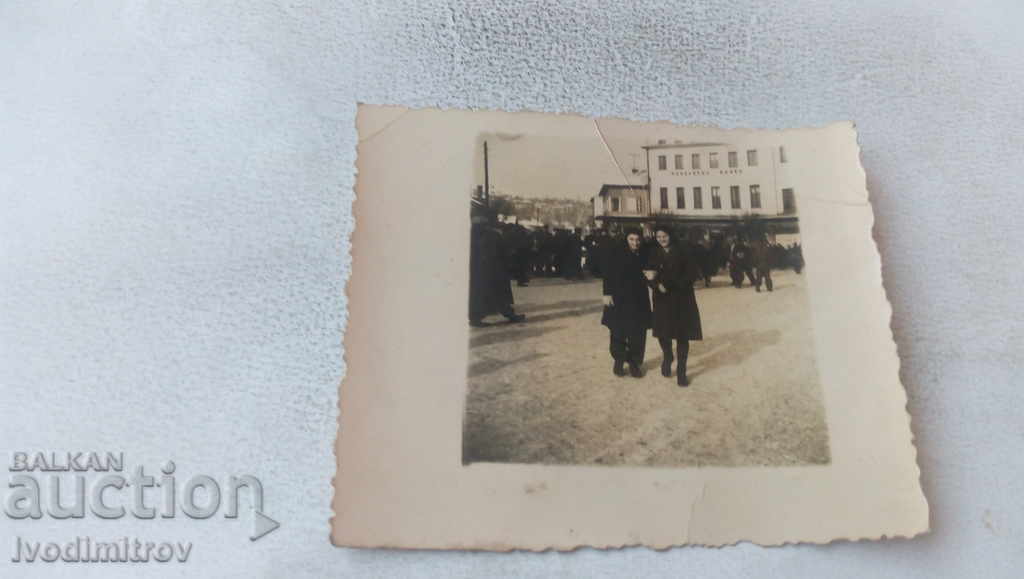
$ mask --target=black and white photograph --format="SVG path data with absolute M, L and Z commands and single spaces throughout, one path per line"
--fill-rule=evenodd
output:
M 486 134 L 478 140 L 477 187 L 467 193 L 471 222 L 468 322 L 470 329 L 462 463 L 477 462 L 675 467 L 693 466 L 818 465 L 830 462 L 829 439 L 815 357 L 799 220 L 800 175 L 784 145 L 747 142 L 739 132 L 728 142 L 701 142 L 682 128 L 644 140 L 573 139 L 544 135 Z
M 873 215 L 853 123 L 786 129 L 722 128 L 532 112 L 421 109 L 368 105 L 360 107 L 352 281 L 346 378 L 340 389 L 343 422 L 339 429 L 332 540 L 341 545 L 543 550 L 591 547 L 756 544 L 915 535 L 928 528 L 928 505 L 922 493 L 878 254 L 872 235 Z

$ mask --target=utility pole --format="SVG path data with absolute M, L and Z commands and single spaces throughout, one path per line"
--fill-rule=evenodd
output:
M 488 144 L 485 140 L 483 145 L 484 159 L 484 199 L 483 199 L 485 206 L 489 207 L 490 203 L 489 171 L 488 148 Z

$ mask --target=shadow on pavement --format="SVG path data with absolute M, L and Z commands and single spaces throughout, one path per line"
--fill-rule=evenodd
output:
M 504 360 L 493 358 L 485 358 L 470 365 L 468 369 L 468 377 L 472 378 L 497 371 L 507 366 L 522 363 L 534 361 L 548 356 L 548 354 L 535 352 L 512 360 Z
M 519 313 L 529 313 L 541 311 L 568 308 L 579 308 L 583 306 L 592 305 L 596 303 L 600 303 L 600 299 L 581 299 L 577 300 L 567 300 L 546 304 L 520 304 L 515 306 Z
M 505 324 L 505 326 L 512 329 L 482 333 L 471 336 L 469 343 L 469 349 L 515 340 L 520 340 L 538 337 L 550 332 L 563 329 L 563 326 L 551 326 L 547 327 L 529 326 L 532 318 L 528 318 L 526 322 L 518 324 Z
M 778 344 L 781 337 L 781 331 L 773 329 L 765 331 L 742 331 L 726 333 L 707 340 L 691 342 L 689 378 L 696 377 L 708 370 L 723 367 L 743 364 L 749 357 L 766 347 Z
M 471 336 L 469 343 L 471 349 L 476 347 L 509 341 L 537 337 L 552 331 L 562 329 L 562 326 L 540 328 L 535 325 L 545 322 L 570 317 L 579 317 L 602 311 L 604 306 L 599 302 L 595 303 L 591 300 L 587 300 L 583 303 L 592 303 L 590 306 L 537 315 L 528 315 L 525 322 L 517 324 L 491 324 L 487 327 L 506 327 L 515 329 L 501 330 L 496 330 Z
M 590 306 L 557 312 L 532 316 L 528 316 L 526 323 L 528 324 L 532 322 L 537 323 L 558 319 L 569 317 L 577 317 L 599 312 L 603 310 L 603 305 L 600 301 L 595 304 Z
M 700 341 L 691 341 L 688 359 L 688 377 L 693 378 L 708 370 L 744 363 L 746 359 L 765 347 L 777 344 L 782 336 L 780 330 L 757 331 L 756 330 L 731 332 Z M 660 371 L 660 366 L 665 356 L 660 355 L 645 360 L 643 367 L 645 372 Z M 676 376 L 675 363 L 672 375 Z

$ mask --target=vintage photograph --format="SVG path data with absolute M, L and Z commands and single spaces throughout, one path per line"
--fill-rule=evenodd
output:
M 874 220 L 854 124 L 847 122 L 786 130 L 730 129 L 533 112 L 415 109 L 361 104 L 357 118 L 359 142 L 344 380 L 341 385 L 331 541 L 344 546 L 508 550 L 726 545 L 745 540 L 761 545 L 914 536 L 928 528 L 928 505 L 922 492 L 878 253 L 871 234 Z
M 468 322 L 471 328 L 462 447 L 462 462 L 679 467 L 693 466 L 820 465 L 830 462 L 829 437 L 815 355 L 799 219 L 801 177 L 783 143 L 745 142 L 741 132 L 726 142 L 701 142 L 683 127 L 644 139 L 599 139 L 505 133 L 482 134 L 478 142 L 477 186 L 467 194 L 471 217 Z

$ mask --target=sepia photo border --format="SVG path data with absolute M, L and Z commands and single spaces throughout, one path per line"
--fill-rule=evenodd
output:
M 493 132 L 580 136 L 605 141 L 628 135 L 679 132 L 680 126 L 538 113 L 420 110 L 360 105 L 357 118 L 359 137 L 348 327 L 345 339 L 347 373 L 341 385 L 331 540 L 337 546 L 506 550 L 566 550 L 584 546 L 604 548 L 641 545 L 657 548 L 689 544 L 715 546 L 747 541 L 762 545 L 913 536 L 928 529 L 928 507 L 921 488 L 897 354 L 889 325 L 891 309 L 883 290 L 879 255 L 871 235 L 873 220 L 853 124 L 839 123 L 817 128 L 771 131 L 686 127 L 694 138 L 784 145 L 802 178 L 797 193 L 812 322 L 832 457 L 831 464 L 793 467 L 608 467 L 481 463 L 463 466 L 460 459 L 467 363 L 468 227 L 465 192 L 473 188 L 477 135 Z

